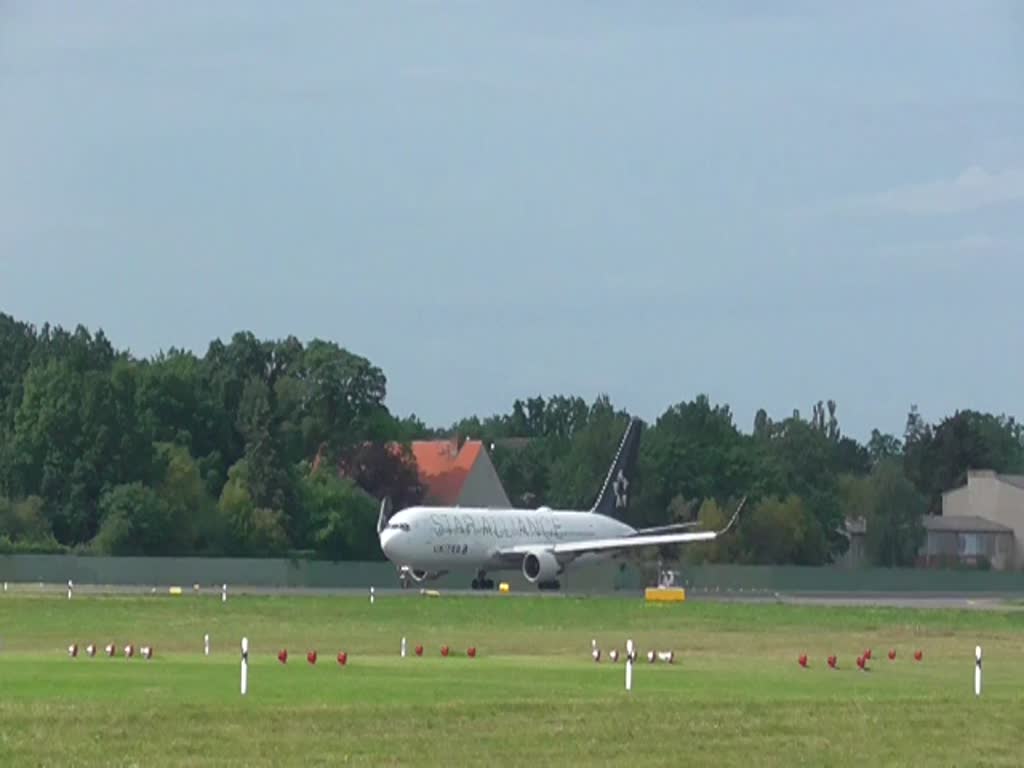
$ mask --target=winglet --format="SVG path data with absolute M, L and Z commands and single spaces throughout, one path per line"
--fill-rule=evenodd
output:
M 721 536 L 728 532 L 737 520 L 747 500 L 745 495 L 741 500 L 735 511 L 725 527 L 716 534 L 716 537 Z
M 378 535 L 382 532 L 391 516 L 392 512 L 392 507 L 390 497 L 385 497 L 381 503 L 380 512 L 378 520 L 377 529 Z

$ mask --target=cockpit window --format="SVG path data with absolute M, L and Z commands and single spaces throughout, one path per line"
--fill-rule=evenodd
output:
M 410 531 L 410 527 L 408 523 L 391 523 L 386 526 L 390 529 L 406 531 L 406 532 Z

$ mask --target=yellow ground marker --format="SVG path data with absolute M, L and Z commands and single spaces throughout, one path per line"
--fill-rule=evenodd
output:
M 685 589 L 681 588 L 645 588 L 645 600 L 648 602 L 684 602 L 686 598 Z

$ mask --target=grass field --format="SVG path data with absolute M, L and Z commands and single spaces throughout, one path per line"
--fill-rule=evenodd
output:
M 365 598 L 234 597 L 224 604 L 212 597 L 50 597 L 2 595 L 0 604 L 0 766 L 327 765 L 695 765 L 736 766 L 1021 765 L 1024 750 L 1024 612 L 841 608 L 689 602 L 682 605 L 648 605 L 637 599 L 576 599 L 379 597 L 372 607 Z M 590 642 L 621 649 L 629 636 L 641 649 L 674 649 L 676 664 L 637 664 L 634 691 L 623 691 L 623 665 L 589 660 Z M 68 658 L 69 643 L 154 645 L 154 659 Z M 239 640 L 244 634 L 251 640 L 249 696 L 239 694 Z M 984 646 L 985 690 L 980 700 L 973 695 L 974 646 Z M 399 658 L 400 637 L 426 648 L 424 658 Z M 869 673 L 856 670 L 855 657 L 869 646 L 874 651 Z M 211 634 L 212 655 L 202 656 L 203 633 Z M 315 647 L 320 655 L 315 667 L 306 663 L 305 652 Z M 840 670 L 828 670 L 824 659 L 838 654 Z M 342 648 L 350 655 L 344 669 L 334 659 Z M 799 653 L 810 655 L 810 669 L 797 666 Z M 276 661 L 280 648 L 289 649 L 288 665 Z M 441 644 L 452 647 L 452 657 L 440 658 Z M 479 649 L 475 660 L 464 655 L 469 644 Z M 917 648 L 925 653 L 920 664 L 911 658 Z

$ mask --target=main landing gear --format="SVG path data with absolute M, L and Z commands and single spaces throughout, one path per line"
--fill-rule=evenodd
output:
M 486 578 L 486 574 L 483 570 L 477 572 L 477 577 L 473 580 L 471 585 L 473 590 L 494 590 L 494 582 L 491 580 Z

